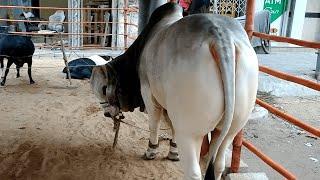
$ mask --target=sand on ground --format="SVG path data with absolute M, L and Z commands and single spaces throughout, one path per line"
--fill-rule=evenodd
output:
M 23 179 L 41 180 L 46 179 L 51 180 L 108 179 L 178 179 L 183 175 L 178 162 L 172 162 L 165 159 L 169 149 L 169 140 L 160 141 L 160 153 L 154 161 L 148 161 L 141 159 L 148 144 L 148 132 L 123 124 L 121 126 L 118 144 L 114 151 L 112 147 L 114 134 L 112 120 L 104 117 L 97 100 L 92 93 L 89 85 L 88 80 L 72 80 L 71 87 L 62 72 L 63 62 L 61 58 L 49 58 L 41 57 L 41 59 L 34 58 L 33 78 L 37 83 L 29 86 L 29 80 L 25 69 L 21 70 L 21 77 L 17 80 L 15 69 L 10 70 L 5 88 L 0 88 L 0 180 Z M 135 112 L 125 114 L 128 123 L 148 130 L 148 121 L 145 113 Z M 171 135 L 169 131 L 160 131 L 165 139 Z M 57 67 L 40 69 L 35 67 Z M 168 128 L 162 125 L 163 130 Z

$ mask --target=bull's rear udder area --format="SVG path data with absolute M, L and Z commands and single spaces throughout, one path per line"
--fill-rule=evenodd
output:
M 166 99 L 168 108 L 172 112 L 167 112 L 175 118 L 176 127 L 181 129 L 181 131 L 189 132 L 193 132 L 200 135 L 210 131 L 217 123 L 220 119 L 224 108 L 224 101 L 221 76 L 217 63 L 213 59 L 207 46 L 198 49 L 191 54 L 190 52 L 183 58 L 177 60 L 175 65 L 168 68 L 169 70 L 165 73 L 172 78 L 167 78 L 166 83 L 168 83 L 166 87 L 167 97 Z

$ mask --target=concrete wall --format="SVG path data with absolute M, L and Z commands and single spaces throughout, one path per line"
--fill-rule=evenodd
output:
M 304 20 L 303 28 L 302 33 L 302 39 L 306 40 L 315 41 L 320 41 L 320 17 L 305 17 Z M 320 13 L 320 1 L 318 0 L 308 0 L 307 3 L 306 9 L 306 13 Z
M 8 14 L 12 14 L 14 19 L 21 19 L 20 14 L 22 13 L 22 9 L 10 9 L 12 10 L 6 9 L 1 9 L 0 14 L 0 18 L 9 18 Z M 16 5 L 27 6 L 31 6 L 31 1 L 27 0 L 11 0 L 10 2 L 7 0 L 0 0 L 0 5 Z M 25 31 L 25 29 L 24 24 L 20 22 L 15 24 L 17 25 L 19 30 L 24 31 Z M 0 22 L 0 25 L 8 25 L 8 23 L 4 22 Z
M 296 4 L 295 5 L 293 19 L 291 33 L 290 37 L 298 39 L 301 39 L 302 37 L 302 32 L 304 24 L 304 18 L 306 10 L 307 0 L 296 0 Z
M 40 7 L 62 7 L 67 8 L 68 6 L 68 1 L 66 0 L 38 0 L 40 1 L 39 3 Z M 40 18 L 42 18 L 46 20 L 48 20 L 50 15 L 54 14 L 57 11 L 55 10 L 45 9 L 41 9 L 40 12 Z M 65 9 L 65 17 L 66 17 L 65 21 L 67 21 L 68 13 L 67 9 L 66 11 Z M 68 25 L 66 23 L 64 26 L 65 31 L 69 30 L 68 29 Z
M 40 0 L 40 6 L 43 7 L 63 7 L 67 8 L 68 6 L 68 1 L 66 0 Z M 41 9 L 43 10 L 40 10 L 40 17 L 46 19 L 48 19 L 49 16 L 55 13 L 56 10 L 45 9 Z M 66 16 L 67 18 L 67 11 L 65 11 Z
M 263 10 L 264 2 L 264 0 L 256 0 L 256 4 L 255 9 L 256 12 Z

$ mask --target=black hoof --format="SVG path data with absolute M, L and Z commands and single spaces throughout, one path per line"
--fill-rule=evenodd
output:
M 0 85 L 3 86 L 5 85 L 5 82 L 1 82 L 1 84 Z
M 30 82 L 30 84 L 34 84 L 35 83 L 32 79 Z

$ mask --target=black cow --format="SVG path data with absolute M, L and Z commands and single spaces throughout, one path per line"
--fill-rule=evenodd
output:
M 35 49 L 33 42 L 31 41 L 31 37 L 14 35 L 10 34 L 6 34 L 1 37 L 0 38 L 0 63 L 2 71 L 3 71 L 4 66 L 3 59 L 6 58 L 8 59 L 7 65 L 3 79 L 0 85 L 3 86 L 5 85 L 7 75 L 9 71 L 10 66 L 14 63 L 16 65 L 17 73 L 17 78 L 20 77 L 20 68 L 23 67 L 24 63 L 28 63 L 28 73 L 30 81 L 30 85 L 31 84 L 35 83 L 32 78 L 31 75 L 32 57 L 34 53 Z
M 71 78 L 76 79 L 89 79 L 91 76 L 93 67 L 96 66 L 104 65 L 109 61 L 111 57 L 109 56 L 104 56 L 95 55 L 85 58 L 78 58 L 68 62 L 68 64 L 70 71 Z M 66 74 L 66 78 L 68 78 L 67 68 L 65 67 L 62 72 Z

